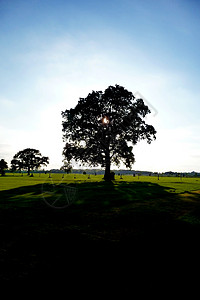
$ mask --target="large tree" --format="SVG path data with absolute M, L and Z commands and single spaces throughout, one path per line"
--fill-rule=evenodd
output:
M 146 139 L 149 144 L 155 137 L 156 132 L 153 126 L 146 124 L 144 117 L 151 112 L 142 99 L 135 99 L 134 95 L 123 87 L 118 85 L 113 86 L 109 86 L 104 92 L 100 91 L 93 91 L 85 98 L 80 98 L 75 108 L 68 109 L 62 112 L 63 122 L 64 141 L 66 142 L 63 152 L 63 154 L 68 161 L 75 160 L 91 166 L 101 166 L 105 168 L 105 172 L 104 179 L 109 181 L 111 177 L 110 173 L 111 163 L 118 165 L 122 162 L 130 169 L 135 160 L 133 152 L 133 146 L 140 140 Z
M 0 162 L 0 173 L 3 177 L 5 175 L 5 171 L 8 167 L 7 162 L 3 159 L 1 159 Z
M 12 170 L 27 170 L 29 176 L 31 170 L 37 169 L 42 165 L 47 165 L 49 162 L 49 158 L 45 156 L 42 156 L 39 150 L 34 149 L 30 148 L 27 148 L 23 150 L 14 155 L 13 159 L 11 162 L 11 166 Z

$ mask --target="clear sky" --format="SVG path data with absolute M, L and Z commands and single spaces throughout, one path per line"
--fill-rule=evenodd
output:
M 150 145 L 145 142 L 140 142 L 134 148 L 136 162 L 132 169 L 159 171 L 200 171 L 200 125 L 199 121 L 200 103 L 200 0 L 95 0 L 0 0 L 0 158 L 4 158 L 9 163 L 15 153 L 28 147 L 39 149 L 43 155 L 51 157 L 49 168 L 59 168 L 62 164 L 62 124 L 61 111 L 73 107 L 77 104 L 79 97 L 85 97 L 93 90 L 104 90 L 110 85 L 120 84 L 133 93 L 139 92 L 152 107 L 152 115 L 147 118 L 147 122 L 153 125 L 157 131 L 157 140 Z

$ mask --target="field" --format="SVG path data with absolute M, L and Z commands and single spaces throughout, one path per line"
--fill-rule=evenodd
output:
M 0 177 L 0 232 L 1 236 L 0 243 L 0 280 L 31 280 L 48 278 L 49 281 L 53 273 L 58 275 L 62 268 L 72 271 L 78 269 L 80 273 L 89 268 L 89 262 L 93 262 L 96 268 L 105 267 L 105 261 L 112 265 L 130 264 L 134 257 L 142 257 L 146 264 L 154 258 L 155 253 L 167 252 L 168 254 L 177 249 L 174 253 L 183 252 L 186 248 L 192 250 L 193 254 L 199 251 L 200 217 L 200 178 L 187 178 L 163 177 L 143 177 L 123 176 L 122 180 L 118 175 L 115 180 L 109 183 L 102 180 L 102 175 L 83 175 L 65 174 L 64 179 L 62 174 L 52 174 L 50 179 L 48 174 L 34 174 L 34 177 L 8 174 L 4 177 Z M 89 254 L 90 260 L 86 259 Z

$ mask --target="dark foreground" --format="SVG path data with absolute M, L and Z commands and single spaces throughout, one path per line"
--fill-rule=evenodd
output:
M 36 196 L 41 193 L 41 186 L 24 187 L 0 193 L 1 204 L 0 213 L 0 281 L 42 282 L 54 283 L 63 280 L 93 280 L 100 277 L 103 281 L 113 277 L 122 278 L 128 274 L 144 280 L 144 278 L 152 279 L 153 270 L 158 275 L 169 271 L 174 273 L 174 269 L 184 267 L 193 263 L 198 263 L 200 250 L 199 242 L 200 234 L 200 213 L 199 194 L 180 195 L 172 194 L 165 189 L 155 184 L 145 183 L 122 183 L 117 186 L 107 183 L 86 183 L 79 187 L 77 198 L 70 206 L 57 204 L 53 202 L 48 206 L 43 200 L 33 201 L 31 197 L 24 199 L 25 192 Z M 11 201 L 13 195 L 18 195 L 16 202 Z

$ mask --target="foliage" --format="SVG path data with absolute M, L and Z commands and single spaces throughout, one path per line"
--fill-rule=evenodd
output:
M 100 166 L 105 167 L 105 175 L 110 176 L 110 169 L 111 163 L 118 165 L 122 162 L 130 169 L 135 160 L 133 152 L 133 146 L 140 140 L 146 139 L 149 144 L 155 137 L 156 132 L 153 126 L 145 123 L 144 119 L 146 115 L 150 113 L 149 107 L 145 105 L 142 99 L 135 99 L 132 93 L 128 91 L 122 86 L 117 85 L 115 86 L 109 86 L 104 92 L 100 91 L 94 91 L 85 98 L 80 98 L 75 108 L 68 109 L 61 113 L 64 120 L 62 124 L 63 126 L 64 139 L 66 143 L 62 153 L 69 162 L 73 159 L 78 162 L 86 163 L 90 166 Z
M 59 169 L 62 170 L 68 174 L 71 173 L 72 169 L 72 165 L 67 161 L 64 160 L 64 162 L 63 166 Z
M 9 168 L 8 167 L 7 162 L 3 159 L 1 159 L 0 162 L 0 173 L 3 177 L 5 174 L 5 169 Z
M 45 165 L 46 166 L 49 162 L 49 158 L 45 156 L 42 156 L 39 150 L 34 149 L 30 148 L 27 148 L 15 154 L 12 161 L 11 162 L 11 168 L 13 171 L 20 170 L 27 170 L 28 174 L 29 176 L 30 174 L 30 170 L 38 169 L 41 165 Z

